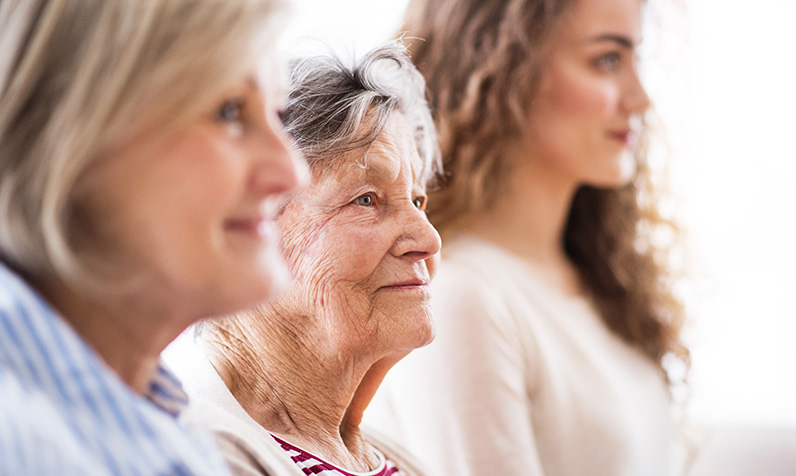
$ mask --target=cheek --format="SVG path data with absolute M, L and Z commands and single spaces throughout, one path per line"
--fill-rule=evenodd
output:
M 340 223 L 331 220 L 325 223 L 316 223 L 310 226 L 292 228 L 288 241 L 295 244 L 286 247 L 289 262 L 296 263 L 293 267 L 295 277 L 302 281 L 316 283 L 315 287 L 326 288 L 338 286 L 344 291 L 365 282 L 373 275 L 389 249 L 378 227 L 360 221 L 356 222 Z
M 182 201 L 192 204 L 198 212 L 216 209 L 220 206 L 227 206 L 244 195 L 246 183 L 246 163 L 235 145 L 223 140 L 201 137 L 187 141 L 174 149 L 171 154 L 164 153 L 163 157 L 170 157 L 164 161 L 165 175 L 169 177 L 171 194 L 176 197 L 182 197 Z
M 307 248 L 307 255 L 323 257 L 323 261 L 331 268 L 329 272 L 339 280 L 355 284 L 360 283 L 372 275 L 384 257 L 388 249 L 382 236 L 377 227 L 362 223 L 350 223 L 339 226 L 328 226 L 319 230 L 318 238 L 312 245 Z
M 581 122 L 596 119 L 609 119 L 616 110 L 618 95 L 616 89 L 607 81 L 586 73 L 562 72 L 553 76 L 551 81 L 553 85 L 550 89 L 551 108 L 569 120 Z

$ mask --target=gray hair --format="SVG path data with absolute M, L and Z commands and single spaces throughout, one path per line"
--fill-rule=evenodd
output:
M 293 60 L 290 68 L 291 90 L 282 117 L 285 128 L 314 169 L 322 160 L 327 167 L 330 160 L 346 152 L 369 146 L 379 136 L 393 112 L 403 113 L 413 135 L 419 155 L 423 161 L 423 175 L 427 183 L 441 171 L 441 162 L 435 127 L 426 98 L 425 81 L 408 58 L 405 47 L 399 42 L 394 41 L 371 51 L 349 65 L 332 53 Z M 364 123 L 370 127 L 364 133 L 360 130 Z
M 91 276 L 76 244 L 81 230 L 72 208 L 76 182 L 105 151 L 147 127 L 163 134 L 199 113 L 220 89 L 247 71 L 251 58 L 276 40 L 272 23 L 285 0 L 159 0 L 131 1 L 83 0 L 3 0 L 0 4 L 0 260 L 32 275 Z

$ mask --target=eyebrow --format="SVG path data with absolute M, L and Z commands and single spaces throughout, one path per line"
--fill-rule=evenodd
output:
M 601 34 L 586 40 L 590 43 L 597 43 L 606 41 L 615 43 L 619 45 L 624 48 L 631 49 L 634 47 L 634 43 L 628 37 L 620 35 L 614 34 Z

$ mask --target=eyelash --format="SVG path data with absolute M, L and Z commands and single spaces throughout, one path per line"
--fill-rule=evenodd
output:
M 245 103 L 243 99 L 231 99 L 223 102 L 216 112 L 216 120 L 222 123 L 232 124 L 242 122 L 243 111 Z
M 361 195 L 354 199 L 354 203 L 359 206 L 366 207 L 370 207 L 374 205 L 377 199 L 377 197 L 371 192 Z M 419 211 L 425 211 L 427 202 L 427 196 L 418 196 L 411 200 L 413 204 Z M 362 203 L 366 201 L 368 203 Z
M 615 71 L 619 66 L 621 59 L 621 53 L 613 51 L 602 55 L 595 60 L 595 66 L 599 69 L 605 71 Z
M 367 207 L 372 207 L 376 200 L 374 194 L 372 193 L 367 193 L 362 195 L 355 198 L 354 203 L 360 206 Z M 368 199 L 369 202 L 367 204 L 361 203 L 361 199 Z

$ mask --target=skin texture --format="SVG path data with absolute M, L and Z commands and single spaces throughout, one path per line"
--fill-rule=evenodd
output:
M 283 85 L 265 81 L 256 71 L 269 71 L 274 78 L 275 62 L 269 60 L 217 94 L 214 102 L 202 115 L 164 137 L 147 132 L 136 133 L 129 140 L 107 151 L 97 165 L 87 171 L 78 184 L 75 202 L 78 215 L 88 231 L 83 240 L 85 255 L 100 262 L 122 279 L 133 277 L 120 290 L 90 294 L 72 289 L 63 283 L 45 279 L 41 287 L 58 309 L 135 391 L 145 392 L 161 350 L 186 327 L 198 319 L 248 307 L 270 297 L 285 286 L 289 278 L 278 251 L 279 238 L 273 223 L 278 199 L 309 179 L 304 159 L 290 150 L 276 113 L 283 97 Z
M 641 40 L 642 1 L 636 0 L 578 1 L 567 14 L 551 39 L 539 87 L 530 106 L 527 133 L 507 146 L 505 158 L 513 171 L 493 208 L 466 221 L 462 228 L 498 244 L 527 259 L 553 285 L 569 293 L 578 294 L 582 292 L 576 273 L 563 251 L 563 230 L 574 194 L 579 186 L 619 187 L 631 180 L 635 172 L 635 163 L 632 154 L 633 132 L 638 130 L 643 112 L 649 107 L 649 100 L 639 80 L 637 69 L 636 48 Z
M 431 277 L 427 264 L 440 250 L 440 238 L 423 211 L 425 199 L 422 165 L 404 117 L 395 112 L 380 137 L 366 150 L 359 150 L 332 159 L 330 168 L 314 170 L 311 185 L 292 199 L 278 221 L 285 231 L 283 251 L 295 281 L 288 291 L 273 303 L 237 317 L 228 329 L 235 352 L 227 351 L 223 344 L 211 346 L 211 359 L 229 388 L 249 414 L 267 430 L 345 468 L 362 471 L 373 468 L 377 462 L 365 445 L 359 430 L 362 414 L 388 369 L 410 351 L 433 340 L 428 284 Z M 224 349 L 213 357 L 213 349 Z

